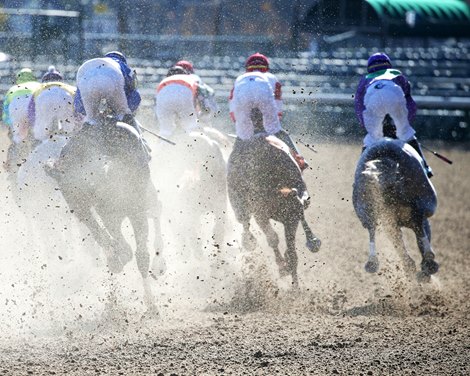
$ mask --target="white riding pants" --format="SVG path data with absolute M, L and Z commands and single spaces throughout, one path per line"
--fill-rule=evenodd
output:
M 11 121 L 13 141 L 16 145 L 17 144 L 23 141 L 27 138 L 29 132 L 30 124 L 28 109 L 29 109 L 29 104 L 32 97 L 32 93 L 27 95 L 15 96 L 12 100 L 9 105 L 9 113 Z
M 100 109 L 101 100 L 105 100 L 110 109 L 112 109 L 118 118 L 122 118 L 125 114 L 131 114 L 127 101 L 124 89 L 124 78 L 118 63 L 109 58 L 97 58 L 85 62 L 79 69 L 77 73 L 77 86 L 80 92 L 86 114 L 85 121 L 92 124 L 99 121 Z
M 278 116 L 278 109 L 274 97 L 273 90 L 268 81 L 256 76 L 247 76 L 236 84 L 233 93 L 233 97 L 230 104 L 230 109 L 235 118 L 235 125 L 237 137 L 243 140 L 251 139 L 254 134 L 254 126 L 251 117 L 252 109 L 258 108 L 261 112 L 263 116 L 263 126 L 267 134 L 271 135 L 279 132 L 282 128 Z
M 368 147 L 375 142 L 383 138 L 383 122 L 385 115 L 389 114 L 394 121 L 396 128 L 397 138 L 406 142 L 413 138 L 415 131 L 411 126 L 408 120 L 408 110 L 406 104 L 406 100 L 402 89 L 391 80 L 380 80 L 371 84 L 367 89 L 364 100 L 364 104 L 366 108 L 363 114 L 364 124 L 367 131 L 367 135 L 364 139 L 364 146 Z
M 54 131 L 61 130 L 67 133 L 72 131 L 76 124 L 73 106 L 73 97 L 69 92 L 58 86 L 52 86 L 42 91 L 35 99 L 35 115 L 33 129 L 33 135 L 36 140 L 42 141 L 48 138 Z M 55 129 L 57 125 L 60 129 Z
M 156 100 L 155 113 L 159 123 L 160 131 L 160 135 L 164 137 L 170 137 L 179 130 L 189 133 L 198 127 L 197 114 L 194 101 L 194 96 L 192 90 L 184 85 L 173 83 L 162 88 L 156 95 Z

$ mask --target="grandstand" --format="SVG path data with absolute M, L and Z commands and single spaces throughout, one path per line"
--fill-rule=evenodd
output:
M 413 95 L 420 106 L 414 126 L 421 137 L 463 140 L 470 138 L 470 43 L 465 33 L 470 31 L 470 16 L 468 7 L 462 8 L 463 1 L 449 0 L 459 9 L 440 14 L 440 8 L 429 8 L 422 16 L 416 6 L 407 10 L 383 8 L 381 0 L 287 1 L 266 1 L 261 9 L 269 22 L 279 22 L 275 29 L 267 27 L 266 20 L 257 25 L 250 17 L 231 22 L 227 15 L 243 4 L 238 1 L 231 2 L 217 1 L 204 6 L 201 1 L 181 1 L 178 8 L 164 8 L 171 3 L 141 1 L 137 2 L 146 11 L 144 16 L 150 19 L 158 7 L 158 14 L 175 14 L 184 10 L 182 19 L 174 35 L 166 34 L 171 26 L 168 19 L 159 20 L 152 31 L 136 28 L 137 33 L 131 32 L 136 21 L 131 16 L 114 24 L 111 17 L 105 13 L 86 18 L 81 54 L 75 49 L 75 60 L 62 54 L 58 48 L 50 55 L 35 54 L 30 46 L 6 61 L 0 62 L 0 89 L 3 94 L 12 83 L 13 74 L 21 67 L 30 66 L 43 73 L 51 62 L 64 72 L 68 81 L 73 83 L 76 70 L 83 59 L 100 55 L 106 50 L 123 46 L 138 74 L 143 98 L 142 112 L 148 113 L 152 111 L 154 88 L 174 61 L 181 58 L 192 60 L 199 75 L 215 89 L 222 113 L 214 122 L 219 126 L 229 129 L 227 99 L 234 80 L 243 70 L 246 56 L 258 50 L 271 56 L 271 69 L 284 84 L 283 92 L 286 104 L 285 125 L 295 131 L 311 135 L 350 136 L 360 134 L 353 110 L 353 98 L 360 76 L 364 74 L 368 56 L 379 49 L 389 54 L 397 68 L 402 70 L 411 80 Z M 210 17 L 211 28 L 191 25 L 203 14 Z M 104 34 L 99 27 L 103 19 L 112 27 Z M 405 18 L 411 15 L 420 16 L 413 26 Z M 255 11 L 260 2 L 250 2 L 250 9 Z M 353 13 L 347 10 L 355 4 L 359 12 Z M 323 27 L 323 35 L 317 35 L 319 25 Z M 280 12 L 285 13 L 281 23 Z

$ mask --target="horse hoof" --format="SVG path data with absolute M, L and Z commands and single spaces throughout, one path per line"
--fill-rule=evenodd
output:
M 284 260 L 282 263 L 278 263 L 279 270 L 279 274 L 281 278 L 285 277 L 289 275 L 290 275 L 290 273 L 288 269 L 287 265 Z
M 410 259 L 408 260 L 406 260 L 404 264 L 404 268 L 407 273 L 415 273 L 416 271 L 416 265 L 414 261 Z
M 143 315 L 141 319 L 141 321 L 157 319 L 160 317 L 160 313 L 159 313 L 158 309 L 155 304 L 150 304 L 147 309 Z
M 424 274 L 431 275 L 437 273 L 437 272 L 439 268 L 439 264 L 436 262 L 431 258 L 426 258 L 428 259 L 424 259 L 421 264 L 421 269 Z
M 425 273 L 421 271 L 420 271 L 416 274 L 416 278 L 419 284 L 420 283 L 429 283 L 431 281 L 431 277 L 430 275 Z
M 256 247 L 256 240 L 254 236 L 250 233 L 246 234 L 245 232 L 242 236 L 242 244 L 243 248 L 249 251 L 254 251 Z
M 379 263 L 377 257 L 371 257 L 367 262 L 365 265 L 365 268 L 366 272 L 371 273 L 375 273 L 378 271 Z
M 119 255 L 119 258 L 123 266 L 124 266 L 131 261 L 133 257 L 133 253 L 129 250 L 126 249 L 126 250 L 121 251 Z
M 107 264 L 110 273 L 114 274 L 118 274 L 123 271 L 124 266 L 123 264 L 117 256 L 113 256 L 108 258 L 108 266 Z
M 160 256 L 156 262 L 157 258 L 155 258 L 151 269 L 151 277 L 155 279 L 156 279 L 161 276 L 164 275 L 167 269 L 166 262 L 162 259 L 160 260 L 161 257 Z
M 321 246 L 321 240 L 315 237 L 313 239 L 309 239 L 306 243 L 307 248 L 313 253 L 315 253 L 319 251 Z

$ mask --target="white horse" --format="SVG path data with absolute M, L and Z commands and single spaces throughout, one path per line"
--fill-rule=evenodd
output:
M 171 223 L 171 230 L 178 242 L 177 246 L 181 248 L 186 256 L 191 253 L 197 258 L 202 257 L 202 245 L 201 240 L 206 239 L 203 233 L 207 227 L 207 215 L 212 216 L 213 226 L 208 233 L 210 244 L 218 248 L 224 244 L 225 229 L 228 218 L 227 212 L 228 206 L 228 200 L 226 186 L 226 163 L 222 152 L 223 146 L 218 142 L 224 138 L 217 131 L 211 132 L 201 128 L 200 130 L 172 136 L 172 140 L 177 144 L 171 145 L 162 143 L 155 147 L 155 165 L 154 169 L 158 188 L 162 195 L 162 205 L 165 215 Z M 213 133 L 217 133 L 221 137 L 217 142 Z
M 71 249 L 83 238 L 81 228 L 78 222 L 70 211 L 58 187 L 57 182 L 48 175 L 46 171 L 47 166 L 54 163 L 59 157 L 62 149 L 68 140 L 65 135 L 55 135 L 38 144 L 29 155 L 26 161 L 19 169 L 17 179 L 19 194 L 17 203 L 27 222 L 33 244 L 42 248 L 46 257 L 50 259 L 69 258 L 73 255 Z

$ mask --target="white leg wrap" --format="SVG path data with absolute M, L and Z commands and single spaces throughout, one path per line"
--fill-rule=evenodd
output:
M 371 241 L 369 245 L 369 258 L 372 257 L 376 256 L 376 251 L 375 242 Z
M 424 254 L 431 252 L 432 252 L 432 248 L 428 238 L 426 235 L 425 237 L 421 238 L 421 239 L 423 246 L 424 250 Z

